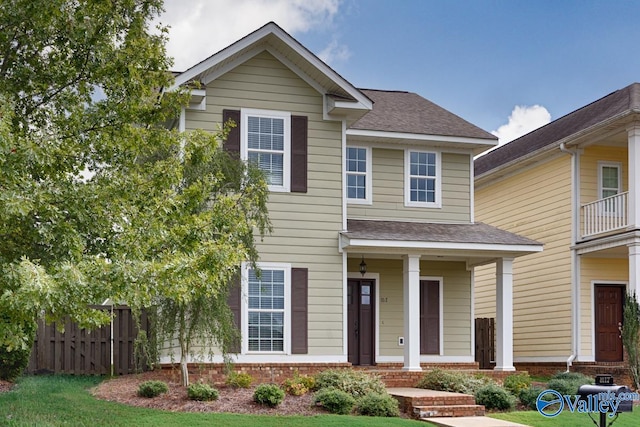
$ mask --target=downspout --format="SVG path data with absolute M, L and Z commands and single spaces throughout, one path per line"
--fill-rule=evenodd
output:
M 577 230 L 579 222 L 578 213 L 579 181 L 579 172 L 577 150 L 572 150 L 567 148 L 563 141 L 559 147 L 561 152 L 571 155 L 571 215 L 572 219 L 571 224 L 571 271 L 572 303 L 571 307 L 572 311 L 572 325 L 571 329 L 572 333 L 572 352 L 566 362 L 566 372 L 569 372 L 573 362 L 577 357 L 579 349 L 579 316 L 580 312 L 579 307 L 579 292 L 580 290 L 578 280 L 578 259 L 574 247 L 577 240 Z

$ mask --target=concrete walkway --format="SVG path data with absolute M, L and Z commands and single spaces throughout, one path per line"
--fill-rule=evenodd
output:
M 510 421 L 498 420 L 494 418 L 486 417 L 437 417 L 435 418 L 427 418 L 424 420 L 439 426 L 450 427 L 530 427 L 523 424 L 514 423 Z
M 428 418 L 424 420 L 444 427 L 530 427 L 525 425 L 503 420 L 500 420 L 484 416 L 477 417 L 444 417 Z

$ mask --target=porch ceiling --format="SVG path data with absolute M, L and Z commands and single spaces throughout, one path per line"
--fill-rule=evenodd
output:
M 354 252 L 396 257 L 406 254 L 419 254 L 426 259 L 465 261 L 473 265 L 485 263 L 503 257 L 515 257 L 541 251 L 543 246 L 538 242 L 482 223 L 466 224 L 447 224 L 412 222 L 360 220 L 348 220 L 348 230 L 340 234 L 340 249 L 350 252 Z

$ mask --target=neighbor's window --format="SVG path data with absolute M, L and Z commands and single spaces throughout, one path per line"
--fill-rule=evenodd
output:
M 259 276 L 254 269 L 248 269 L 248 312 L 247 321 L 248 325 L 247 342 L 247 348 L 249 352 L 283 352 L 285 348 L 284 338 L 285 334 L 285 302 L 287 269 L 276 269 L 262 268 Z
M 241 141 L 243 158 L 257 165 L 265 174 L 270 191 L 289 191 L 290 157 L 290 113 L 242 109 L 243 132 Z
M 414 151 L 408 150 L 406 153 L 406 190 L 405 188 L 406 205 L 411 206 L 440 207 L 440 201 L 439 155 L 435 152 Z
M 363 147 L 347 147 L 346 152 L 346 178 L 347 198 L 349 202 L 360 203 L 371 203 L 371 182 L 370 149 Z

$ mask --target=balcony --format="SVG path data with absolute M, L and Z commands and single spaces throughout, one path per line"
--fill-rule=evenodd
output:
M 608 233 L 624 228 L 628 226 L 628 192 L 619 193 L 619 194 L 602 199 L 582 205 L 581 209 L 582 219 L 582 231 L 581 235 L 583 239 L 586 238 Z

